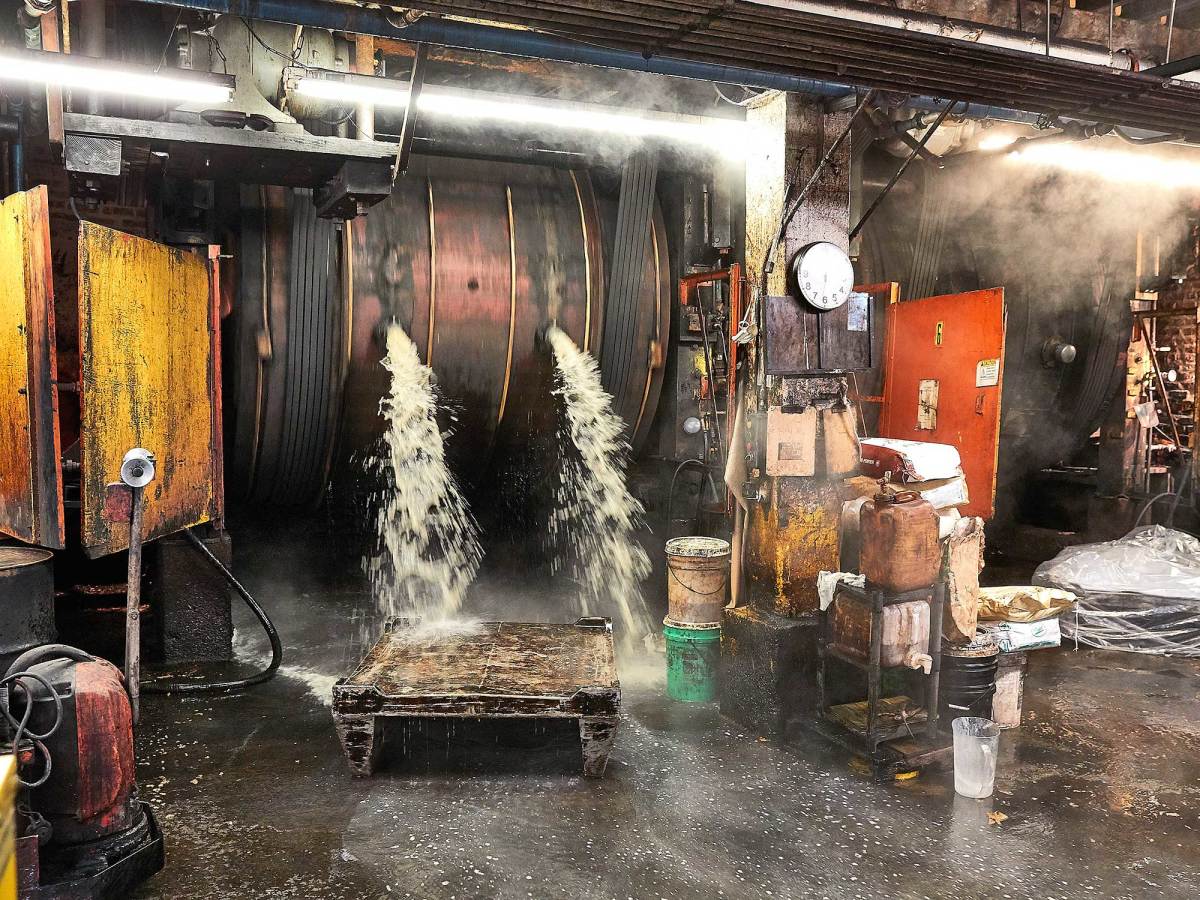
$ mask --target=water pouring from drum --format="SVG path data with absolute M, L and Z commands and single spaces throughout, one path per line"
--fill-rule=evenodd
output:
M 415 346 L 401 326 L 393 322 L 387 329 L 384 366 L 390 377 L 390 389 L 380 402 L 380 415 L 385 424 L 379 452 L 367 465 L 380 483 L 373 505 L 376 517 L 375 542 L 365 562 L 378 612 L 384 617 L 399 616 L 419 617 L 427 624 L 443 623 L 456 617 L 483 555 L 474 518 L 455 477 L 447 465 L 443 435 L 436 420 L 438 405 L 432 370 L 421 363 Z
M 549 528 L 557 548 L 565 548 L 556 565 L 567 569 L 579 585 L 579 614 L 611 616 L 623 647 L 636 649 L 651 632 L 651 623 L 639 585 L 650 572 L 649 557 L 635 538 L 644 510 L 625 484 L 629 447 L 623 436 L 626 426 L 612 408 L 612 398 L 602 389 L 599 366 L 592 356 L 580 350 L 563 330 L 552 326 L 545 334 L 555 360 L 555 394 L 562 402 L 566 443 Z

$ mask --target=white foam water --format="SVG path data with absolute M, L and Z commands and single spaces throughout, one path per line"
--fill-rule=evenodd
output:
M 602 388 L 598 364 L 591 355 L 580 350 L 566 333 L 554 326 L 546 334 L 555 358 L 555 394 L 562 399 L 565 412 L 565 431 L 574 449 L 564 453 L 549 527 L 557 549 L 570 548 L 567 559 L 556 559 L 556 568 L 566 565 L 580 588 L 580 611 L 585 615 L 603 615 L 613 618 L 621 645 L 636 650 L 651 633 L 651 624 L 639 584 L 650 572 L 650 561 L 634 534 L 642 522 L 643 506 L 629 493 L 625 476 L 629 447 L 622 437 L 623 423 L 613 410 L 611 398 Z
M 401 326 L 393 322 L 387 329 L 385 367 L 392 377 L 389 393 L 381 400 L 380 413 L 386 424 L 380 452 L 369 464 L 382 485 L 372 502 L 376 512 L 376 543 L 365 562 L 378 612 L 384 616 L 420 617 L 423 628 L 436 628 L 458 616 L 466 592 L 476 574 L 483 555 L 474 518 L 445 457 L 444 440 L 436 419 L 437 399 L 432 370 L 421 363 L 415 346 Z

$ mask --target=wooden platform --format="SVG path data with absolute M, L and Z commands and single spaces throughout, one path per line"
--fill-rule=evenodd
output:
M 598 777 L 604 773 L 619 719 L 620 688 L 616 673 L 610 620 L 603 618 L 584 618 L 573 624 L 509 623 L 464 623 L 453 630 L 426 628 L 402 618 L 389 620 L 381 637 L 350 677 L 338 681 L 333 688 L 333 717 L 353 774 L 363 776 L 373 773 L 379 757 L 384 718 L 458 717 L 463 718 L 578 718 L 585 776 Z

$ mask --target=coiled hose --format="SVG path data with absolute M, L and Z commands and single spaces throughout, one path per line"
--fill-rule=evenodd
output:
M 18 775 L 18 780 L 24 789 L 40 788 L 51 776 L 53 762 L 45 743 L 59 728 L 63 720 L 63 706 L 61 697 L 50 683 L 42 676 L 28 669 L 44 661 L 62 657 L 79 662 L 93 660 L 92 656 L 78 649 L 59 644 L 50 644 L 28 650 L 13 660 L 0 682 L 0 710 L 10 729 L 10 741 L 14 753 L 19 755 L 21 741 L 28 740 L 43 757 L 43 770 L 40 778 L 32 782 L 26 781 Z M 30 730 L 28 724 L 34 709 L 34 694 L 21 679 L 30 679 L 39 683 L 56 705 L 54 722 L 45 732 L 37 733 Z M 25 708 L 20 720 L 13 716 L 11 692 L 17 688 L 25 694 Z
M 283 660 L 283 649 L 277 630 L 265 611 L 247 590 L 230 571 L 190 529 L 185 529 L 183 533 L 191 543 L 222 575 L 229 584 L 242 598 L 261 624 L 270 642 L 271 648 L 271 660 L 267 667 L 261 671 L 245 678 L 214 682 L 157 681 L 144 683 L 141 688 L 144 693 L 204 693 L 238 691 L 267 681 L 275 675 Z

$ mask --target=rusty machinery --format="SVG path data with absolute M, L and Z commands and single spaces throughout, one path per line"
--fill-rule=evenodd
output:
M 827 113 L 821 106 L 791 94 L 761 98 L 748 106 L 748 120 L 757 125 L 759 138 L 746 163 L 745 263 L 749 296 L 742 325 L 755 334 L 737 396 L 744 434 L 728 470 L 743 477 L 740 504 L 745 510 L 745 602 L 726 611 L 723 624 L 729 651 L 723 656 L 721 710 L 763 733 L 777 733 L 812 703 L 817 623 L 816 572 L 838 569 L 838 520 L 844 491 L 843 478 L 857 469 L 858 414 L 849 372 L 871 366 L 873 309 L 869 295 L 853 290 L 853 271 L 847 256 L 850 209 L 851 129 L 874 95 L 867 94 L 853 111 Z
M 252 192 L 240 242 L 239 294 L 229 351 L 235 428 L 231 444 L 231 486 L 238 495 L 282 505 L 312 505 L 355 451 L 366 450 L 381 433 L 377 402 L 387 389 L 380 332 L 390 320 L 402 324 L 438 377 L 439 391 L 458 416 L 447 450 L 454 461 L 470 460 L 474 480 L 481 477 L 488 459 L 511 462 L 554 425 L 550 360 L 537 346 L 536 333 L 549 322 L 557 322 L 580 346 L 596 355 L 635 450 L 646 444 L 663 380 L 665 342 L 671 319 L 670 259 L 662 213 L 647 193 L 642 236 L 618 233 L 621 186 L 600 190 L 592 173 L 533 165 L 417 156 L 389 199 L 342 229 L 317 217 L 307 193 L 271 188 Z M 608 288 L 621 264 L 634 266 L 634 291 L 617 299 Z

